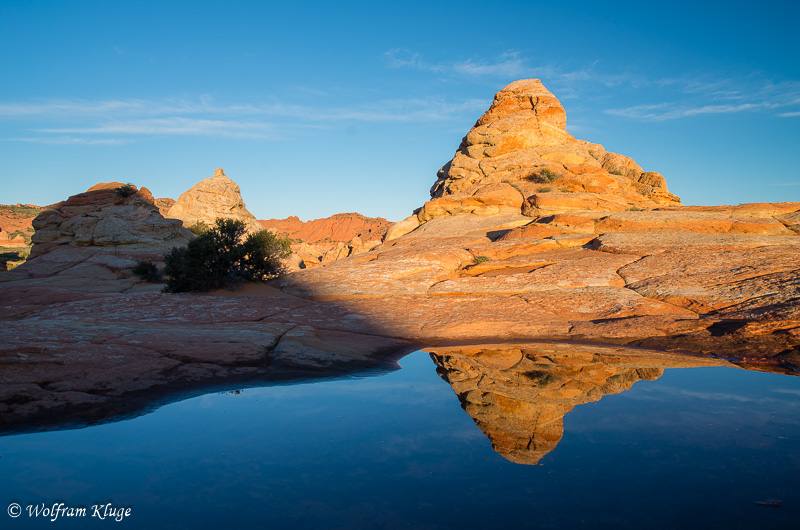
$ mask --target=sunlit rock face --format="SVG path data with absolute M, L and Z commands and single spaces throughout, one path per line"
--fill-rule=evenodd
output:
M 703 357 L 610 347 L 557 344 L 534 343 L 522 345 L 477 345 L 428 349 L 440 376 L 452 386 L 464 409 L 491 441 L 495 451 L 512 462 L 533 465 L 557 446 L 564 433 L 563 417 L 576 406 L 597 401 L 606 395 L 624 392 L 641 380 L 652 381 L 662 376 L 664 368 L 728 365 L 727 362 Z
M 4 279 L 8 280 L 26 278 L 57 284 L 61 287 L 95 290 L 121 290 L 133 286 L 130 270 L 139 260 L 160 261 L 172 247 L 185 245 L 193 235 L 178 220 L 163 218 L 150 192 L 144 187 L 139 189 L 116 182 L 96 184 L 87 191 L 42 210 L 32 222 L 35 231 L 32 237 L 33 246 L 28 261 L 14 270 L 14 274 Z
M 742 204 L 735 206 L 684 206 L 668 192 L 662 176 L 644 170 L 628 157 L 604 151 L 602 146 L 574 139 L 565 129 L 566 117 L 560 102 L 536 80 L 522 80 L 505 87 L 465 138 L 451 161 L 443 167 L 431 192 L 433 197 L 410 217 L 390 227 L 382 244 L 362 254 L 281 278 L 279 286 L 291 294 L 331 298 L 369 319 L 389 334 L 432 344 L 446 340 L 471 342 L 551 339 L 622 344 L 713 353 L 733 359 L 768 359 L 794 366 L 800 365 L 800 202 Z
M 264 228 L 275 232 L 292 240 L 292 249 L 302 264 L 301 268 L 311 267 L 367 252 L 381 243 L 387 229 L 392 223 L 382 218 L 371 218 L 355 213 L 343 213 L 324 218 L 304 222 L 294 215 L 284 219 L 272 219 L 259 221 Z
M 387 239 L 393 239 L 432 219 L 457 214 L 495 215 L 501 213 L 519 213 L 531 217 L 552 213 L 579 210 L 623 211 L 630 208 L 649 208 L 679 204 L 679 198 L 669 192 L 664 177 L 657 172 L 645 171 L 629 157 L 605 151 L 602 145 L 577 140 L 566 131 L 566 112 L 558 100 L 537 78 L 515 81 L 497 93 L 491 106 L 463 139 L 453 159 L 442 167 L 431 190 L 432 200 L 424 204 L 420 210 L 390 231 Z
M 242 198 L 239 186 L 231 179 L 225 175 L 223 169 L 218 167 L 212 177 L 204 179 L 182 194 L 167 213 L 167 217 L 182 220 L 185 226 L 189 227 L 199 222 L 211 226 L 217 218 L 230 218 L 244 222 L 248 232 L 257 232 L 264 229 L 258 221 L 246 208 Z

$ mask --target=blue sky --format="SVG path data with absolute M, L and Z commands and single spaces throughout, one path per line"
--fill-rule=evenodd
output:
M 631 157 L 646 170 L 659 171 L 686 205 L 800 200 L 800 177 L 795 159 L 800 149 L 800 42 L 795 34 L 800 12 L 797 2 L 673 2 L 647 6 L 645 2 L 280 2 L 60 2 L 4 0 L 0 5 L 0 156 L 3 167 L 0 203 L 50 204 L 102 181 L 118 180 L 148 187 L 157 197 L 175 197 L 219 167 L 240 184 L 247 207 L 259 218 L 298 216 L 305 220 L 351 211 L 400 221 L 425 201 L 438 169 L 452 157 L 460 141 L 502 87 L 516 79 L 537 77 L 563 102 L 571 134 Z

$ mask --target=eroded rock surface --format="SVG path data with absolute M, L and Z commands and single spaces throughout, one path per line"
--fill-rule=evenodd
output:
M 453 159 L 439 170 L 436 182 L 431 189 L 432 200 L 426 203 L 413 215 L 390 229 L 386 240 L 396 238 L 433 219 L 449 215 L 468 214 L 490 216 L 502 213 L 514 213 L 535 217 L 548 213 L 590 210 L 626 210 L 632 208 L 648 208 L 678 204 L 679 198 L 668 192 L 665 178 L 656 172 L 645 171 L 629 157 L 605 151 L 603 146 L 576 139 L 566 131 L 566 113 L 560 102 L 536 79 L 515 81 L 496 94 L 492 105 L 463 139 Z
M 391 223 L 382 218 L 369 218 L 357 213 L 342 213 L 326 218 L 303 222 L 298 217 L 292 216 L 286 219 L 272 219 L 259 221 L 264 227 L 292 240 L 292 250 L 298 257 L 303 269 L 367 252 L 381 243 Z
M 494 103 L 463 140 L 453 160 L 439 172 L 432 196 L 413 216 L 392 226 L 384 244 L 366 253 L 286 277 L 277 284 L 290 293 L 333 300 L 379 325 L 385 333 L 429 343 L 445 340 L 481 341 L 501 337 L 523 340 L 546 338 L 644 344 L 678 344 L 692 351 L 713 351 L 736 358 L 765 357 L 800 364 L 800 333 L 800 202 L 705 207 L 680 205 L 659 174 L 644 171 L 629 158 L 605 151 L 597 144 L 576 140 L 563 129 L 566 119 L 563 107 L 536 79 L 514 82 L 496 95 Z
M 0 284 L 0 319 L 3 323 L 3 339 L 0 345 L 0 433 L 63 427 L 116 419 L 139 414 L 168 401 L 215 389 L 245 386 L 397 369 L 394 360 L 409 350 L 407 341 L 378 336 L 364 319 L 341 311 L 330 311 L 319 303 L 288 296 L 264 286 L 268 294 L 227 296 L 149 293 L 90 293 L 23 282 Z
M 31 223 L 36 230 L 32 238 L 33 245 L 28 261 L 1 277 L 0 281 L 34 280 L 39 283 L 93 290 L 124 290 L 133 286 L 136 280 L 130 270 L 139 260 L 161 261 L 165 253 L 175 246 L 184 246 L 193 235 L 177 220 L 164 218 L 153 203 L 153 198 L 147 188 L 138 189 L 133 185 L 124 195 L 117 191 L 124 184 L 113 182 L 99 184 L 82 193 L 41 211 Z

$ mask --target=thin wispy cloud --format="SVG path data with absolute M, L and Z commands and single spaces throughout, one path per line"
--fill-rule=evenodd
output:
M 639 105 L 604 110 L 608 114 L 642 120 L 659 121 L 686 118 L 704 115 L 741 113 L 746 112 L 775 112 L 776 110 L 800 105 L 800 82 L 792 81 L 776 83 L 751 76 L 743 79 L 721 79 L 708 81 L 701 79 L 679 79 L 669 80 L 670 84 L 676 85 L 676 91 L 681 97 L 669 102 Z M 800 111 L 791 111 L 776 114 L 781 117 L 800 116 Z
M 431 62 L 424 59 L 420 54 L 404 49 L 394 49 L 384 52 L 384 58 L 388 67 L 395 69 L 407 68 L 430 72 L 447 77 L 464 78 L 540 78 L 547 81 L 548 85 L 559 86 L 559 89 L 569 90 L 577 84 L 595 83 L 609 87 L 614 87 L 623 84 L 639 84 L 640 78 L 627 72 L 612 73 L 602 72 L 598 69 L 599 61 L 595 61 L 583 68 L 575 69 L 567 69 L 549 64 L 536 63 L 526 58 L 518 51 L 507 51 L 494 58 L 468 58 L 446 62 Z
M 56 145 L 122 145 L 131 142 L 120 139 L 98 139 L 63 136 L 56 136 L 54 137 L 42 137 L 20 138 L 14 138 L 11 140 L 21 142 L 45 144 Z
M 609 109 L 605 111 L 608 114 L 632 118 L 652 120 L 668 120 L 701 115 L 706 114 L 726 114 L 759 109 L 776 108 L 768 103 L 750 103 L 735 105 L 704 105 L 695 107 L 689 106 L 676 106 L 665 103 L 656 105 L 642 105 L 619 109 Z
M 459 60 L 446 62 L 431 62 L 424 59 L 420 54 L 404 49 L 393 49 L 385 52 L 384 56 L 387 66 L 394 69 L 412 69 L 429 72 L 446 77 L 465 78 L 478 78 L 482 77 L 499 78 L 513 78 L 538 77 L 551 79 L 569 76 L 580 77 L 585 74 L 578 72 L 563 72 L 546 65 L 533 65 L 516 51 L 508 51 L 493 59 L 479 58 L 467 58 Z
M 42 133 L 71 134 L 148 135 L 213 135 L 234 138 L 270 138 L 275 136 L 274 128 L 271 124 L 255 122 L 243 122 L 173 117 L 172 118 L 137 120 L 119 123 L 113 123 L 90 127 L 84 127 L 41 129 Z
M 131 141 L 135 138 L 167 136 L 202 136 L 262 140 L 276 140 L 304 129 L 322 129 L 335 126 L 339 122 L 363 122 L 384 123 L 431 122 L 453 120 L 480 111 L 485 104 L 484 100 L 470 99 L 455 101 L 438 97 L 382 100 L 346 107 L 314 106 L 271 102 L 220 104 L 205 95 L 192 98 L 154 100 L 135 99 L 125 100 L 55 100 L 32 102 L 0 102 L 0 122 L 25 123 L 25 132 L 4 140 L 57 144 L 114 145 Z
M 516 51 L 507 52 L 492 59 L 482 58 L 468 58 L 445 62 L 429 61 L 418 53 L 408 50 L 394 49 L 383 53 L 387 66 L 394 69 L 413 69 L 427 72 L 448 78 L 485 78 L 494 80 L 539 77 L 561 100 L 579 98 L 598 100 L 619 98 L 622 91 L 633 100 L 668 96 L 670 100 L 605 109 L 604 113 L 633 119 L 653 121 L 670 120 L 708 115 L 731 114 L 747 112 L 776 112 L 783 109 L 777 116 L 787 118 L 800 116 L 800 111 L 790 109 L 800 106 L 800 81 L 773 82 L 756 74 L 745 75 L 737 78 L 723 76 L 715 78 L 707 74 L 676 77 L 653 77 L 641 72 L 611 71 L 598 60 L 578 69 L 550 64 L 538 64 Z

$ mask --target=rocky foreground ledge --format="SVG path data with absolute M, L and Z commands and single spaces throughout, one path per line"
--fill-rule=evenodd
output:
M 643 170 L 631 159 L 568 135 L 563 107 L 537 80 L 524 80 L 507 86 L 464 139 L 453 159 L 440 170 L 429 201 L 407 219 L 391 227 L 383 243 L 369 252 L 295 273 L 243 292 L 196 295 L 161 294 L 159 286 L 139 283 L 128 270 L 139 256 L 155 256 L 170 243 L 190 237 L 177 221 L 163 218 L 142 190 L 123 200 L 102 189 L 80 195 L 37 217 L 32 259 L 12 272 L 0 273 L 0 320 L 4 338 L 0 350 L 0 430 L 11 431 L 101 420 L 113 415 L 135 413 L 175 392 L 195 392 L 227 382 L 239 384 L 318 377 L 392 368 L 395 358 L 418 346 L 553 340 L 593 346 L 643 348 L 651 352 L 688 352 L 729 360 L 744 367 L 796 373 L 800 362 L 800 202 L 704 207 L 682 206 L 659 173 Z

